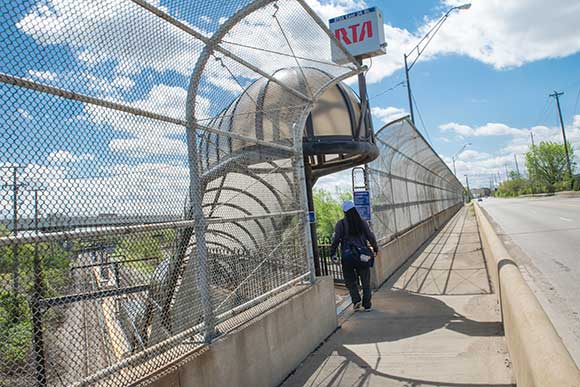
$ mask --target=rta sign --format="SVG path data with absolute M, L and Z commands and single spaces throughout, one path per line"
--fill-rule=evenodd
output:
M 372 23 L 370 20 L 362 23 L 362 27 L 360 23 L 348 26 L 348 28 L 339 28 L 335 30 L 335 35 L 337 39 L 347 46 L 353 43 L 361 42 L 365 40 L 365 38 L 373 38 L 373 30 Z
M 374 7 L 367 9 L 355 12 L 335 18 L 329 20 L 329 27 L 337 39 L 354 57 L 365 58 L 384 54 L 386 45 L 384 39 L 384 30 L 382 14 L 378 8 Z M 333 44 L 332 47 L 332 59 L 337 63 L 346 63 L 344 55 L 340 49 Z

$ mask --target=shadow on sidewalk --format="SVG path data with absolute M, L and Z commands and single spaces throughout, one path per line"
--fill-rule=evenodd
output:
M 497 384 L 457 383 L 452 376 L 446 380 L 428 380 L 404 376 L 405 372 L 384 373 L 385 365 L 393 364 L 393 368 L 401 368 L 400 362 L 406 360 L 405 355 L 400 353 L 386 353 L 384 342 L 394 342 L 426 334 L 438 330 L 448 330 L 471 337 L 495 337 L 503 335 L 501 322 L 487 322 L 474 321 L 459 314 L 455 310 L 436 298 L 395 290 L 388 290 L 375 295 L 374 301 L 375 309 L 372 313 L 359 312 L 354 314 L 348 322 L 329 339 L 327 343 L 311 355 L 308 359 L 284 385 L 284 387 L 295 386 L 408 386 L 475 387 L 486 386 L 501 387 L 514 386 L 510 384 Z M 419 353 L 413 354 L 409 356 L 423 356 Z M 418 343 L 408 342 L 412 346 Z M 402 343 L 396 347 L 402 349 Z M 414 368 L 408 373 L 415 373 Z M 430 367 L 437 367 L 436 363 Z

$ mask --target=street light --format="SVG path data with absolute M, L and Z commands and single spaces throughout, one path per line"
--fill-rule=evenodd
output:
M 471 7 L 471 3 L 467 3 L 462 5 L 453 7 L 449 9 L 425 35 L 410 52 L 404 55 L 404 59 L 406 79 L 411 120 L 415 124 L 412 100 L 411 87 L 409 79 L 409 72 L 419 58 L 422 53 L 446 20 L 452 11 L 466 10 Z M 410 65 L 408 65 L 407 59 L 416 49 L 417 55 Z M 426 42 L 422 48 L 420 46 L 425 40 Z
M 456 176 L 456 171 L 455 162 L 456 158 L 467 146 L 471 146 L 473 144 L 471 143 L 465 143 L 462 148 L 452 156 L 453 166 L 453 171 Z

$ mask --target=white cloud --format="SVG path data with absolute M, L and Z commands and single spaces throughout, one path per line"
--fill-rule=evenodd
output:
M 89 176 L 78 177 L 74 168 L 66 164 L 51 165 L 27 164 L 20 177 L 28 186 L 41 188 L 40 197 L 40 213 L 45 214 L 58 214 L 94 216 L 103 213 L 114 213 L 124 215 L 181 215 L 189 181 L 188 168 L 181 164 L 155 163 L 143 163 L 138 165 L 117 164 L 105 167 L 101 170 L 94 168 Z M 33 194 L 29 191 L 23 191 L 20 196 L 20 212 L 25 217 L 33 214 Z M 0 215 L 4 213 L 4 208 L 10 208 L 11 202 L 0 203 Z
M 120 77 L 117 77 L 111 82 L 112 86 L 113 86 L 120 89 L 127 90 L 131 89 L 135 84 L 135 82 L 131 79 L 127 77 L 123 76 L 118 76 Z
M 32 116 L 28 110 L 21 108 L 17 108 L 17 113 L 23 118 L 28 121 L 33 120 L 34 117 Z
M 555 0 L 548 3 L 542 0 L 473 0 L 471 9 L 452 14 L 433 42 L 433 49 L 437 52 L 445 53 L 449 52 L 466 55 L 499 68 L 518 66 L 537 60 L 567 56 L 580 51 L 580 35 L 578 35 L 578 18 L 580 14 L 578 3 L 565 0 Z M 445 0 L 446 6 L 453 6 L 464 2 L 459 0 Z M 425 32 L 432 22 L 422 28 L 420 32 Z
M 459 154 L 456 159 L 459 160 L 479 160 L 487 158 L 491 156 L 488 153 L 476 151 L 477 150 L 468 149 Z
M 352 178 L 351 180 L 352 169 L 348 169 L 343 171 L 319 178 L 314 188 L 323 189 L 332 193 L 352 190 Z
M 38 3 L 16 24 L 18 28 L 32 37 L 41 45 L 67 45 L 72 48 L 77 58 L 90 65 L 96 65 L 107 60 L 115 60 L 117 64 L 116 72 L 127 74 L 137 73 L 144 68 L 151 68 L 161 72 L 168 70 L 174 70 L 189 77 L 202 47 L 201 43 L 135 4 L 126 1 L 108 0 L 97 1 L 87 0 L 48 0 Z M 159 7 L 159 0 L 150 2 Z
M 380 120 L 384 123 L 387 124 L 404 116 L 408 115 L 405 109 L 390 106 L 386 108 L 376 107 L 371 108 L 371 112 L 374 117 Z
M 146 155 L 171 155 L 180 156 L 187 155 L 187 148 L 185 142 L 181 140 L 172 139 L 165 137 L 153 139 L 149 137 L 135 137 L 137 138 L 125 139 L 112 139 L 109 145 L 110 149 L 115 152 L 123 152 L 134 157 L 142 157 Z
M 52 151 L 47 157 L 48 162 L 61 163 L 68 163 L 80 161 L 85 160 L 92 160 L 96 157 L 92 154 L 87 154 L 75 155 L 68 151 L 62 150 L 57 151 Z
M 43 80 L 48 81 L 53 81 L 57 79 L 58 78 L 58 74 L 54 72 L 48 71 L 40 71 L 30 70 L 29 69 L 28 74 L 31 78 Z
M 98 106 L 86 104 L 84 110 L 85 119 L 99 125 L 108 125 L 117 131 L 130 135 L 130 138 L 116 138 L 110 142 L 109 147 L 112 151 L 123 152 L 132 157 L 143 157 L 149 155 L 176 155 L 181 156 L 187 154 L 187 150 L 184 140 L 185 128 L 181 126 L 146 118 L 130 115 L 123 115 Z M 185 121 L 187 91 L 180 87 L 170 86 L 161 84 L 153 87 L 144 98 L 127 104 L 133 107 Z M 197 110 L 196 114 L 200 117 L 208 117 L 209 100 L 198 95 L 197 100 Z
M 453 12 L 422 55 L 421 62 L 442 54 L 457 54 L 467 56 L 490 65 L 498 69 L 521 66 L 527 63 L 543 59 L 564 57 L 580 51 L 580 36 L 577 32 L 580 15 L 580 8 L 576 2 L 565 0 L 556 0 L 548 4 L 543 0 L 473 0 L 471 9 L 465 11 Z M 440 15 L 427 19 L 423 25 L 413 32 L 385 23 L 385 38 L 388 44 L 387 54 L 373 59 L 373 65 L 367 77 L 369 83 L 379 82 L 403 67 L 403 54 L 409 52 L 438 20 Z M 441 5 L 446 9 L 466 2 L 463 0 L 442 0 Z
M 530 130 L 534 135 L 535 144 L 538 144 L 543 141 L 562 142 L 562 136 L 560 127 L 537 126 L 527 129 L 515 129 L 503 124 L 491 124 L 485 125 L 489 129 L 482 130 L 468 126 L 453 123 L 453 125 L 449 125 L 447 130 L 451 130 L 469 136 L 493 135 L 490 133 L 500 133 L 509 136 L 508 143 L 493 154 L 479 151 L 475 149 L 469 149 L 461 153 L 455 161 L 458 176 L 468 175 L 471 187 L 489 187 L 491 179 L 496 182 L 505 180 L 506 171 L 516 171 L 516 166 L 514 155 L 517 159 L 520 172 L 525 175 L 525 159 L 524 155 L 529 149 L 531 143 Z M 580 115 L 575 115 L 572 125 L 566 127 L 567 140 L 574 146 L 576 161 L 580 162 Z M 451 157 L 443 156 L 444 161 L 452 168 L 452 162 Z M 496 128 L 491 131 L 490 127 Z
M 368 6 L 364 1 L 348 0 L 306 0 L 306 2 L 320 17 L 323 21 L 327 23 L 329 19 L 334 17 L 339 16 L 357 9 L 363 9 Z
M 528 135 L 529 132 L 525 129 L 521 129 L 513 128 L 501 123 L 488 123 L 482 126 L 476 127 L 451 122 L 446 124 L 440 125 L 439 128 L 443 131 L 452 131 L 463 137 L 497 136 L 511 136 Z

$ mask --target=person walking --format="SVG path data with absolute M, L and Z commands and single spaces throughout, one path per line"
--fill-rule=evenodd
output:
M 330 250 L 331 257 L 333 262 L 338 263 L 338 258 L 336 254 L 339 243 L 341 247 L 341 264 L 346 286 L 348 288 L 353 305 L 355 311 L 361 310 L 361 304 L 365 311 L 372 311 L 370 280 L 370 269 L 373 265 L 375 256 L 377 256 L 379 251 L 375 236 L 370 229 L 367 223 L 362 220 L 352 201 L 345 201 L 342 206 L 345 217 L 337 222 Z M 358 281 L 359 277 L 362 285 L 363 294 L 362 301 L 358 289 Z M 369 248 L 369 243 L 372 248 L 373 252 Z

